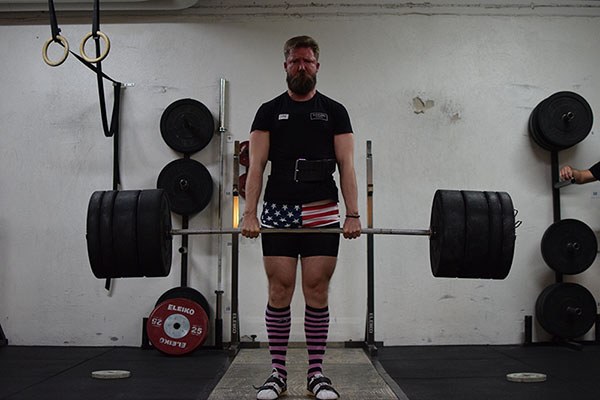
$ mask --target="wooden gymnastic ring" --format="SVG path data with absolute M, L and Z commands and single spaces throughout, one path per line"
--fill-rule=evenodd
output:
M 43 46 L 42 53 L 43 59 L 47 65 L 55 67 L 61 65 L 66 59 L 68 55 L 69 49 L 69 45 L 67 41 L 64 37 L 60 35 L 56 35 L 56 37 L 52 37 L 45 42 Z M 51 61 L 48 56 L 47 52 L 49 45 L 53 42 L 57 42 L 63 46 L 64 50 L 63 56 L 57 61 Z
M 110 41 L 107 35 L 100 31 L 97 31 L 96 34 L 97 35 L 104 40 L 105 44 L 105 49 L 103 53 L 99 57 L 93 58 L 89 57 L 85 52 L 85 44 L 90 38 L 94 36 L 93 32 L 89 32 L 82 40 L 80 46 L 80 52 L 81 56 L 84 60 L 88 62 L 93 63 L 99 62 L 105 59 L 109 52 L 110 48 Z

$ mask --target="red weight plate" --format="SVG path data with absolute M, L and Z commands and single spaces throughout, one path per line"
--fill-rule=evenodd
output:
M 156 349 L 165 354 L 178 356 L 191 353 L 203 344 L 207 338 L 208 334 L 208 317 L 202 306 L 191 300 L 183 298 L 174 298 L 165 301 L 160 304 L 153 310 L 148 319 L 146 327 L 149 340 Z
M 244 141 L 240 143 L 239 164 L 245 166 L 245 167 L 249 167 L 249 162 L 250 164 L 249 157 L 249 141 Z
M 197 290 L 190 287 L 185 286 L 181 286 L 170 289 L 166 292 L 162 294 L 156 302 L 155 307 L 167 300 L 175 298 L 185 298 L 197 303 L 203 308 L 206 313 L 208 318 L 210 319 L 210 309 L 208 301 L 202 293 Z
M 238 187 L 239 193 L 241 197 L 245 199 L 245 195 L 246 193 L 245 189 L 247 177 L 247 174 L 245 173 L 239 176 Z

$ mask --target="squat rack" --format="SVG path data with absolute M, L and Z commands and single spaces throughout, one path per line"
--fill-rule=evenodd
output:
M 374 194 L 372 143 L 369 139 L 366 143 L 367 191 L 367 228 L 363 230 L 367 237 L 367 310 L 365 324 L 365 334 L 364 341 L 346 341 L 344 344 L 346 348 L 362 348 L 369 356 L 377 356 L 378 347 L 383 347 L 383 341 L 375 342 L 375 301 L 374 297 L 375 287 L 374 237 L 379 231 L 373 227 L 373 195 Z M 254 340 L 250 342 L 241 342 L 238 309 L 238 278 L 239 266 L 238 247 L 239 233 L 238 229 L 239 215 L 239 184 L 238 180 L 239 170 L 239 143 L 237 140 L 234 145 L 233 202 L 232 212 L 234 229 L 226 230 L 222 233 L 232 233 L 232 261 L 231 266 L 232 270 L 231 291 L 231 338 L 229 349 L 230 355 L 236 355 L 240 348 L 257 347 L 261 344 Z M 406 235 L 431 235 L 429 230 L 397 230 L 397 232 L 385 232 L 392 234 L 396 233 Z M 211 231 L 193 230 L 193 233 L 212 233 Z

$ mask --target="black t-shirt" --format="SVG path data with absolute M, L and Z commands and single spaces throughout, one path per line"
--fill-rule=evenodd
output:
M 271 174 L 266 186 L 264 200 L 272 202 L 286 202 L 298 204 L 327 199 L 338 201 L 338 190 L 333 178 L 324 181 L 307 183 L 293 181 L 294 161 L 300 158 L 310 160 L 335 159 L 334 142 L 334 135 L 353 132 L 348 112 L 342 104 L 318 92 L 309 101 L 299 102 L 292 100 L 286 92 L 261 105 L 254 119 L 251 130 L 261 130 L 270 132 L 270 145 L 268 158 L 271 163 Z

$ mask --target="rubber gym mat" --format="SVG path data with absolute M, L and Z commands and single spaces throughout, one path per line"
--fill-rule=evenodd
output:
M 144 350 L 137 348 L 34 347 L 7 346 L 0 348 L 0 400 L 114 400 L 118 399 L 137 400 L 206 400 L 212 390 L 225 372 L 229 363 L 229 356 L 221 350 L 202 349 L 184 357 L 167 356 L 155 350 Z M 90 375 L 97 370 L 128 370 L 131 375 L 126 379 L 95 379 Z
M 389 375 L 399 385 L 410 400 L 591 400 L 598 400 L 600 389 L 600 365 L 598 361 L 600 353 L 600 346 L 590 345 L 578 350 L 551 344 L 535 346 L 507 345 L 493 346 L 415 346 L 384 347 L 379 350 L 378 360 Z M 543 382 L 520 383 L 507 381 L 507 374 L 520 372 L 544 373 L 548 379 Z
M 362 349 L 328 348 L 325 356 L 324 367 L 325 375 L 331 379 L 335 388 L 339 391 L 342 399 L 347 400 L 374 400 L 399 399 L 376 369 Z M 225 374 L 209 396 L 209 400 L 231 400 L 256 399 L 256 391 L 253 386 L 260 386 L 269 376 L 271 369 L 269 351 L 265 348 L 258 349 L 241 349 Z M 306 388 L 307 352 L 305 348 L 289 348 L 286 365 L 288 369 L 288 389 L 287 394 L 284 398 L 289 400 L 315 398 L 308 395 Z

